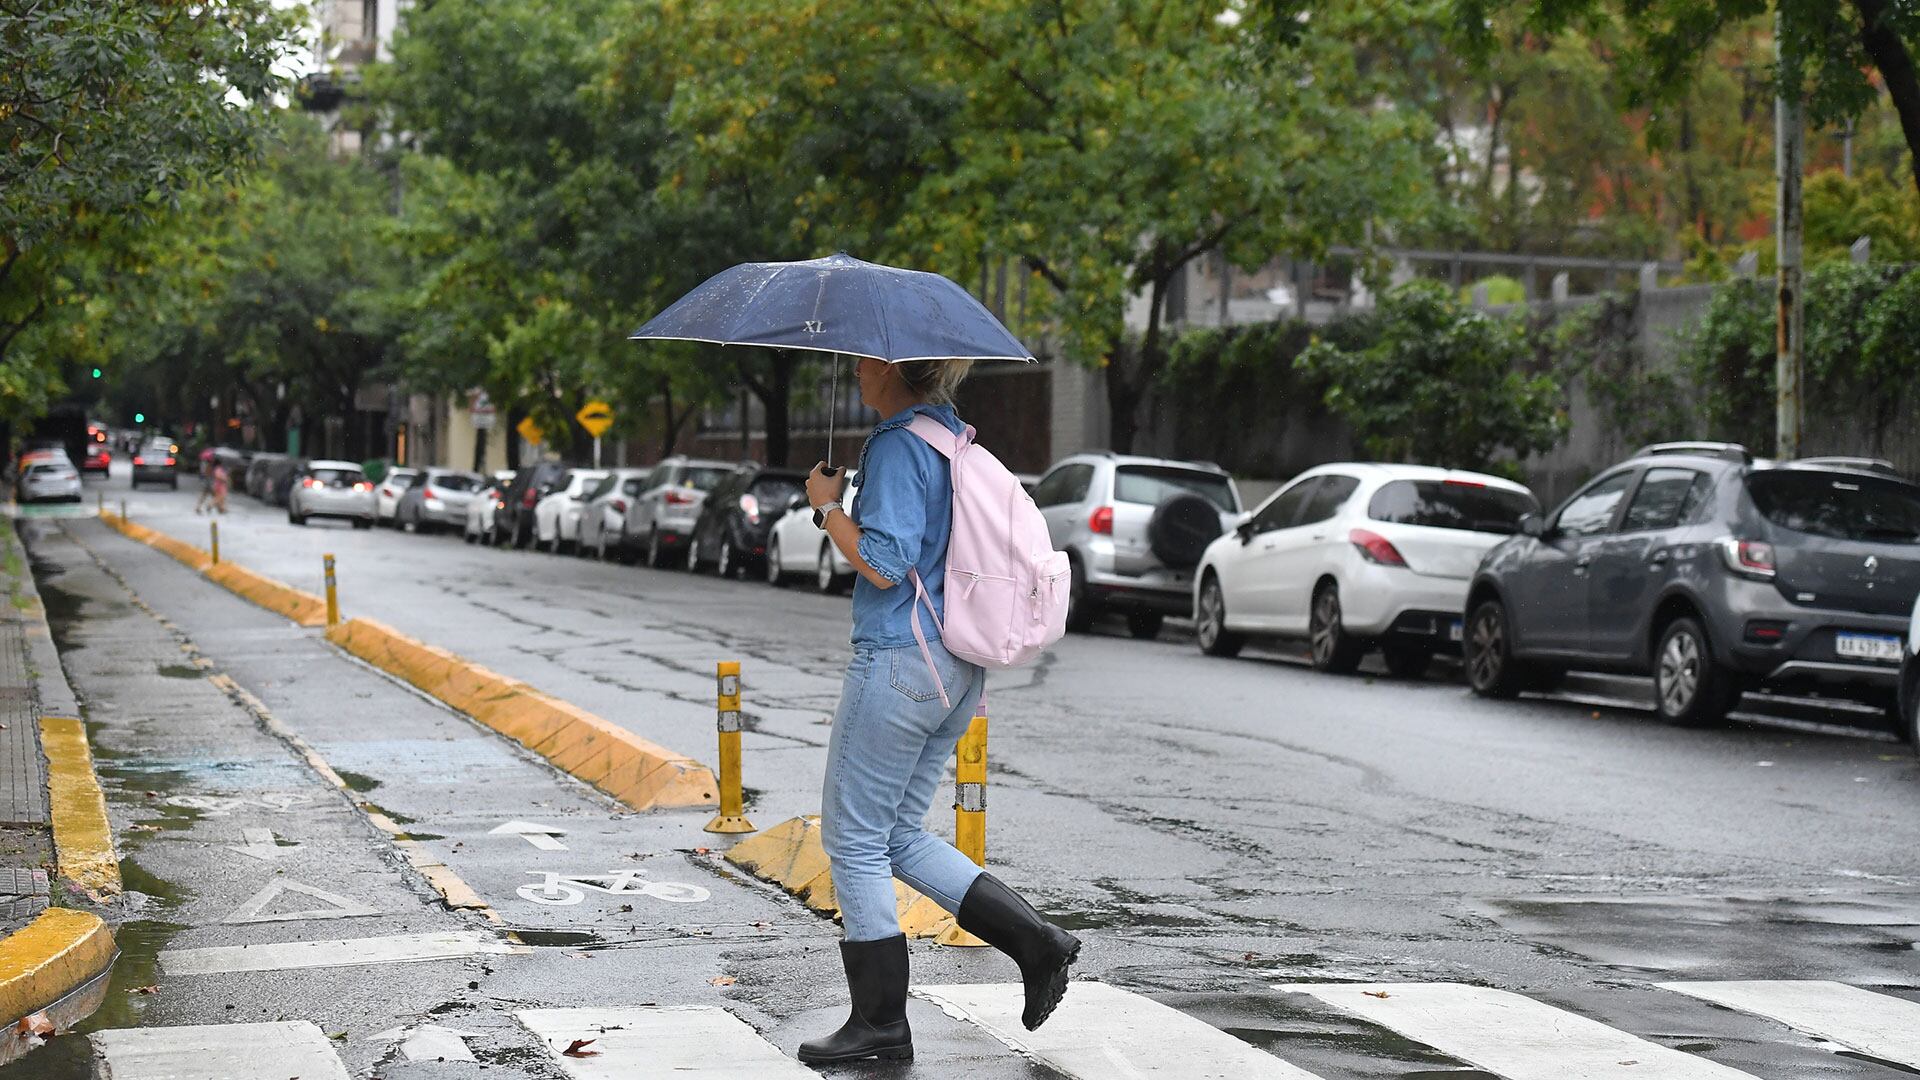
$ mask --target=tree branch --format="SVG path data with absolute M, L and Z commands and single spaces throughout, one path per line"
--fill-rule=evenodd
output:
M 1038 273 L 1058 291 L 1064 294 L 1070 291 L 1066 281 L 1041 257 L 1029 254 L 1021 256 L 1022 262 L 1031 270 Z
M 1891 21 L 1888 0 L 1851 0 L 1862 19 L 1860 35 L 1861 42 L 1883 77 L 1900 121 L 1902 131 L 1910 151 L 1909 162 L 1917 189 L 1920 189 L 1920 76 L 1916 75 L 1913 59 Z

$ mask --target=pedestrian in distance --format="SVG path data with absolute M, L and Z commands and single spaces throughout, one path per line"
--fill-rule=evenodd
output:
M 194 509 L 195 514 L 203 513 L 209 504 L 213 501 L 214 473 L 216 462 L 210 449 L 201 453 L 198 458 L 199 490 Z
M 830 741 L 822 804 L 822 835 L 845 931 L 840 951 L 851 997 L 851 1016 L 836 1032 L 800 1045 L 800 1060 L 817 1064 L 875 1058 L 911 1060 L 913 1052 L 907 1016 L 908 946 L 898 922 L 892 879 L 897 877 L 954 914 L 959 925 L 1012 958 L 1021 970 L 1026 998 L 1023 1021 L 1030 1030 L 1042 1024 L 1062 999 L 1081 942 L 1040 915 L 1025 899 L 923 826 L 944 767 L 981 703 L 985 670 L 949 652 L 939 633 L 921 633 L 918 605 L 924 605 L 936 630 L 946 625 L 945 574 L 955 521 L 952 475 L 946 458 L 920 430 L 928 417 L 960 441 L 972 434 L 956 415 L 950 399 L 971 364 L 963 360 L 885 361 L 862 357 L 856 370 L 863 403 L 883 416 L 860 453 L 862 486 L 849 513 L 840 503 L 844 475 L 821 464 L 808 476 L 807 496 L 832 541 L 857 572 L 852 608 L 853 657 L 845 675 Z
M 211 482 L 211 491 L 214 508 L 219 515 L 227 514 L 227 499 L 231 481 L 230 473 L 224 463 L 215 461 L 212 471 Z

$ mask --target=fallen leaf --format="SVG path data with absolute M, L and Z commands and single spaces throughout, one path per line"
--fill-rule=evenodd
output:
M 345 1042 L 348 1038 L 348 1033 L 345 1031 L 329 1033 L 326 1036 L 331 1040 Z
M 709 979 L 710 985 L 719 986 L 728 986 L 736 984 L 736 978 L 732 976 L 720 975 Z
M 622 904 L 618 909 L 619 912 L 624 913 L 631 913 L 634 909 L 633 905 L 629 904 Z
M 1363 991 L 1364 995 L 1385 1000 L 1389 997 L 1389 993 L 1385 991 Z
M 1255 952 L 1250 951 L 1243 954 L 1243 961 L 1247 962 L 1251 962 L 1255 960 L 1259 954 Z
M 21 1019 L 17 1025 L 17 1030 L 21 1036 L 46 1038 L 52 1036 L 56 1029 L 44 1011 L 36 1012 Z
M 135 824 L 129 827 L 129 831 L 144 832 L 153 832 L 162 831 L 160 826 L 145 824 Z
M 149 985 L 140 987 L 133 988 L 130 992 L 134 994 L 145 995 L 151 995 L 159 992 L 159 987 L 156 985 Z
M 591 953 L 580 951 L 568 951 L 565 955 L 576 958 L 583 959 L 594 959 Z
M 711 853 L 711 848 L 707 847 L 697 847 L 693 849 L 693 853 L 699 855 L 706 855 Z
M 598 1056 L 601 1052 L 585 1049 L 597 1040 L 585 1039 L 574 1039 L 562 1053 L 565 1057 L 581 1058 Z

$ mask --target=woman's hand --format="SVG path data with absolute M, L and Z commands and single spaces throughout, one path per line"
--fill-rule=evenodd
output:
M 844 471 L 836 467 L 830 474 L 825 462 L 817 464 L 806 480 L 806 492 L 809 506 L 818 507 L 830 502 L 838 502 L 844 485 Z

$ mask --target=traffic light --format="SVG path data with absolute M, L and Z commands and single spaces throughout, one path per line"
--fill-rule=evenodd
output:
M 102 370 L 98 367 L 91 368 L 91 377 L 94 379 L 98 379 L 102 378 Z
M 134 421 L 137 425 L 145 422 L 145 416 L 143 412 L 135 412 Z

